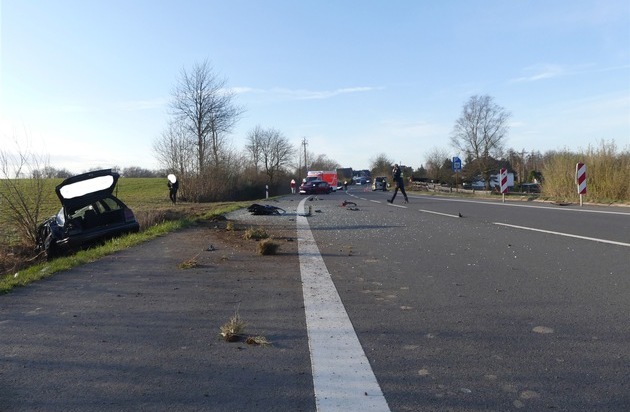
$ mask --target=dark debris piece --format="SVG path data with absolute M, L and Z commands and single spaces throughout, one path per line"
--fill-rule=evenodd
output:
M 253 215 L 279 215 L 287 213 L 284 209 L 274 206 L 270 205 L 266 205 L 252 204 L 246 209 Z

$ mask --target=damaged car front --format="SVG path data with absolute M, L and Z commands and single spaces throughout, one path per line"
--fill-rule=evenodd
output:
M 82 174 L 68 178 L 56 187 L 55 191 L 60 200 L 62 206 L 58 213 L 40 224 L 37 231 L 37 246 L 39 250 L 45 251 L 48 258 L 52 258 L 62 253 L 76 250 L 97 242 L 128 233 L 139 231 L 139 225 L 131 209 L 126 206 L 123 202 L 112 194 L 120 175 L 110 169 L 105 169 Z

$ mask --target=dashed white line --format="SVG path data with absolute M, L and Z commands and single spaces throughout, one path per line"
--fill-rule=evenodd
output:
M 496 222 L 493 223 L 496 225 L 510 227 L 519 229 L 533 231 L 550 234 L 568 237 L 598 242 L 628 247 L 630 247 L 629 243 L 615 241 L 597 238 L 576 235 L 565 233 L 546 230 L 532 228 L 514 225 Z
M 337 291 L 317 246 L 304 213 L 305 198 L 298 204 L 297 215 L 297 229 L 300 269 L 303 287 L 304 304 L 317 411 L 328 411 L 352 410 L 363 411 L 386 411 L 390 410 Z
M 439 215 L 455 218 L 459 218 L 460 217 L 459 215 L 455 215 L 438 212 L 426 210 L 419 209 L 419 211 L 426 213 L 434 214 Z

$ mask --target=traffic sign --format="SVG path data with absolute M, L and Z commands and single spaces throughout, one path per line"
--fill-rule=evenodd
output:
M 586 165 L 580 162 L 576 164 L 576 180 L 577 188 L 580 200 L 580 206 L 583 206 L 583 195 L 585 195 L 587 190 L 586 187 Z
M 461 171 L 462 167 L 461 161 L 459 157 L 453 157 L 452 162 L 452 167 L 454 172 L 458 172 Z
M 586 192 L 586 165 L 583 163 L 577 163 L 576 166 L 576 181 L 578 188 L 578 194 L 582 195 L 587 193 Z
M 505 168 L 501 168 L 500 171 L 500 193 L 505 194 L 508 190 L 508 180 L 507 169 Z

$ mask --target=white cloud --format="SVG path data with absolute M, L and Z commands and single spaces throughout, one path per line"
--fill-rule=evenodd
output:
M 524 68 L 525 76 L 520 77 L 512 80 L 514 82 L 529 82 L 552 78 L 566 75 L 568 73 L 566 69 L 560 65 L 554 64 L 540 64 Z
M 584 64 L 572 67 L 567 67 L 557 64 L 536 64 L 522 69 L 525 75 L 511 80 L 511 82 L 530 82 L 564 76 L 611 72 L 630 69 L 630 65 L 625 65 L 605 67 L 598 67 L 593 64 Z
M 232 92 L 239 94 L 263 94 L 284 99 L 299 100 L 304 100 L 327 99 L 341 95 L 357 93 L 363 93 L 383 89 L 378 87 L 373 87 L 364 86 L 360 87 L 355 87 L 341 88 L 333 90 L 321 90 L 321 91 L 302 89 L 293 89 L 281 88 L 263 89 L 247 87 L 236 87 L 232 88 Z

